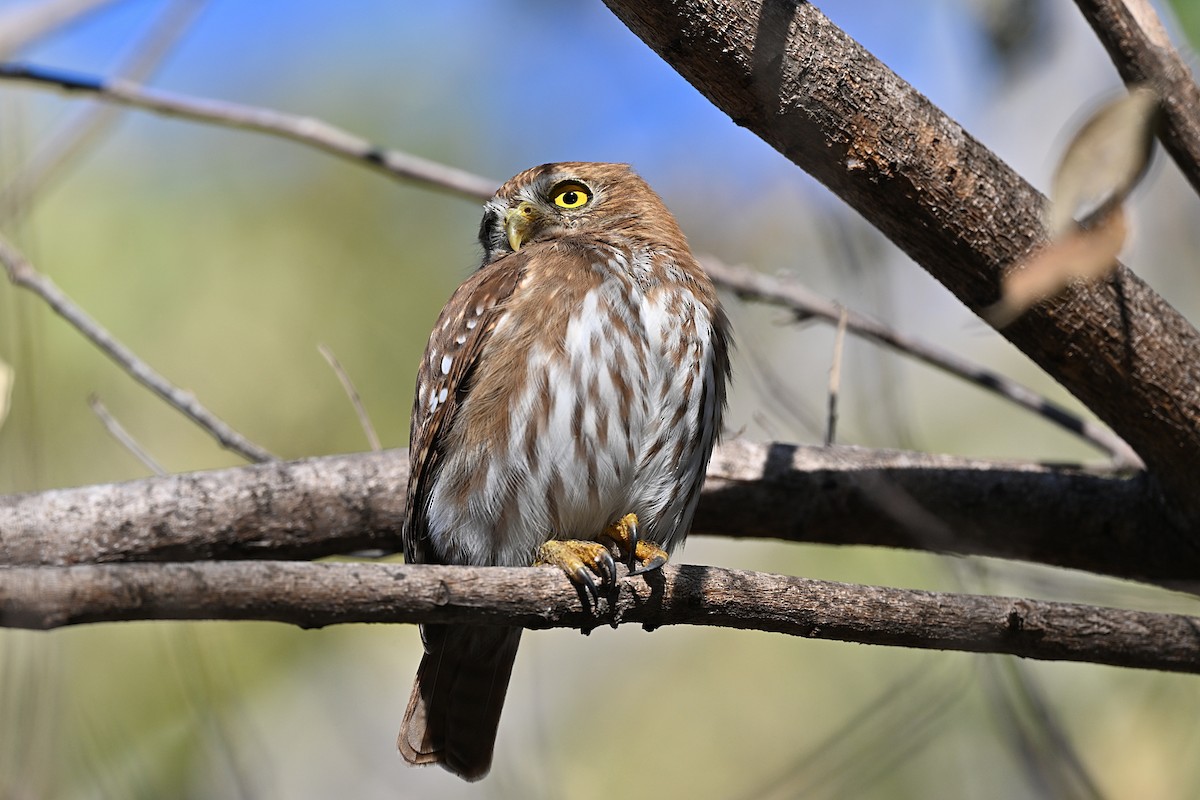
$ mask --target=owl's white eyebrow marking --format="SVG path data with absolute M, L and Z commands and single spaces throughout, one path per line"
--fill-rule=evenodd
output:
M 449 355 L 444 355 L 441 361 L 441 371 L 443 375 L 447 375 L 449 373 L 453 360 L 453 358 Z

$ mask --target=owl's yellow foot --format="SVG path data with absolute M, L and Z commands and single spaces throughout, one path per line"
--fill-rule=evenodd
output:
M 631 575 L 641 574 L 660 567 L 668 561 L 668 555 L 660 546 L 641 538 L 639 522 L 635 513 L 629 513 L 611 525 L 594 540 L 548 540 L 539 549 L 535 564 L 556 566 L 564 572 L 580 592 L 590 594 L 593 599 L 598 599 L 600 586 L 612 584 L 616 578 L 616 566 L 610 547 L 618 553 L 624 563 L 628 565 Z
M 639 521 L 636 514 L 630 512 L 608 527 L 598 538 L 601 542 L 609 543 L 614 546 L 630 570 L 631 575 L 640 574 L 660 567 L 668 561 L 668 554 L 658 545 L 641 539 Z
M 546 542 L 539 548 L 536 563 L 555 566 L 561 569 L 581 593 L 585 591 L 595 599 L 599 598 L 599 588 L 593 575 L 599 578 L 602 585 L 612 583 L 616 576 L 616 566 L 612 555 L 604 544 L 597 541 L 573 540 L 557 540 L 553 539 Z

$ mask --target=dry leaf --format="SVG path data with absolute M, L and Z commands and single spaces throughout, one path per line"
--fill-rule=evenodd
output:
M 1072 282 L 1078 280 L 1092 281 L 1100 279 L 1111 272 L 1127 236 L 1127 227 L 1123 208 L 1117 206 L 1095 225 L 1089 229 L 1073 228 L 1035 253 L 1026 261 L 1010 270 L 1003 279 L 1001 300 L 983 311 L 983 317 L 995 327 L 1000 328 L 1010 323 L 1039 301 L 1056 295 Z
M 1151 159 L 1159 108 L 1158 96 L 1151 88 L 1140 86 L 1101 107 L 1087 121 L 1068 145 L 1053 179 L 1051 203 L 1047 211 L 1046 226 L 1049 237 L 1056 239 L 1074 227 L 1076 218 L 1085 219 L 1106 214 L 1109 209 L 1122 203 L 1144 175 Z

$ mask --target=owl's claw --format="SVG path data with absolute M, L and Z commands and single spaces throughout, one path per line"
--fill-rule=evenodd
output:
M 630 575 L 638 575 L 658 568 L 667 562 L 667 553 L 659 546 L 641 538 L 637 514 L 629 513 L 611 525 L 594 540 L 568 540 L 550 539 L 539 548 L 535 564 L 556 566 L 563 571 L 581 594 L 598 601 L 601 587 L 613 585 L 617 577 L 616 562 L 610 548 L 614 549 L 628 566 Z
M 585 592 L 598 601 L 600 587 L 612 584 L 616 577 L 616 565 L 613 557 L 606 546 L 597 541 L 571 540 L 549 540 L 543 544 L 539 550 L 536 563 L 555 566 L 561 569 L 581 593 Z M 593 575 L 601 579 L 598 585 Z
M 660 546 L 641 538 L 639 521 L 636 514 L 630 512 L 611 525 L 598 537 L 600 541 L 610 544 L 616 548 L 629 568 L 629 575 L 641 574 L 659 568 L 667 562 L 669 556 Z
M 668 561 L 668 555 L 663 549 L 649 542 L 639 541 L 635 550 L 635 561 L 640 562 L 638 567 L 630 571 L 629 575 L 636 575 L 648 572 L 662 567 Z

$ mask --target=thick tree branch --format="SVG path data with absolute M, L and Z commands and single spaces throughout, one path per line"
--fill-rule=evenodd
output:
M 833 190 L 958 296 L 975 312 L 997 300 L 1001 275 L 1045 239 L 1041 219 L 1045 198 L 953 121 L 833 24 L 813 5 L 792 0 L 605 0 L 616 15 L 716 105 Z M 1200 520 L 1200 516 L 1200 335 L 1179 313 L 1123 265 L 1101 284 L 1073 286 L 1004 329 L 1003 334 L 1092 410 L 1139 453 L 1182 517 Z
M 734 442 L 719 446 L 711 463 L 695 526 L 695 533 L 841 544 L 862 544 L 1023 559 L 1192 589 L 1200 570 L 1200 548 L 1164 544 L 1184 537 L 1163 537 L 1168 525 L 1153 490 L 1142 478 L 1120 478 L 1028 464 L 1006 464 L 916 453 Z M 0 498 L 0 564 L 18 566 L 261 558 L 304 559 L 363 550 L 397 551 L 403 521 L 408 464 L 403 450 L 259 465 Z
M 328 563 L 242 562 L 224 563 L 89 566 L 60 568 L 6 568 L 0 571 L 0 625 L 46 629 L 78 623 L 139 619 L 215 619 L 280 621 L 308 628 L 348 622 L 445 622 L 591 629 L 606 624 L 638 623 L 650 628 L 674 624 L 704 625 L 784 633 L 804 637 L 910 647 L 1013 654 L 1036 659 L 1082 661 L 1129 667 L 1200 673 L 1200 618 L 1022 599 L 951 594 L 845 584 L 703 566 L 671 565 L 634 579 L 622 579 L 595 610 L 585 609 L 563 573 L 553 569 Z
M 1076 0 L 1077 5 L 1107 51 L 1122 78 L 1127 84 L 1146 83 L 1153 87 L 1162 99 L 1163 115 L 1159 138 L 1195 191 L 1200 192 L 1200 92 L 1190 68 L 1173 46 L 1165 29 L 1149 0 Z

